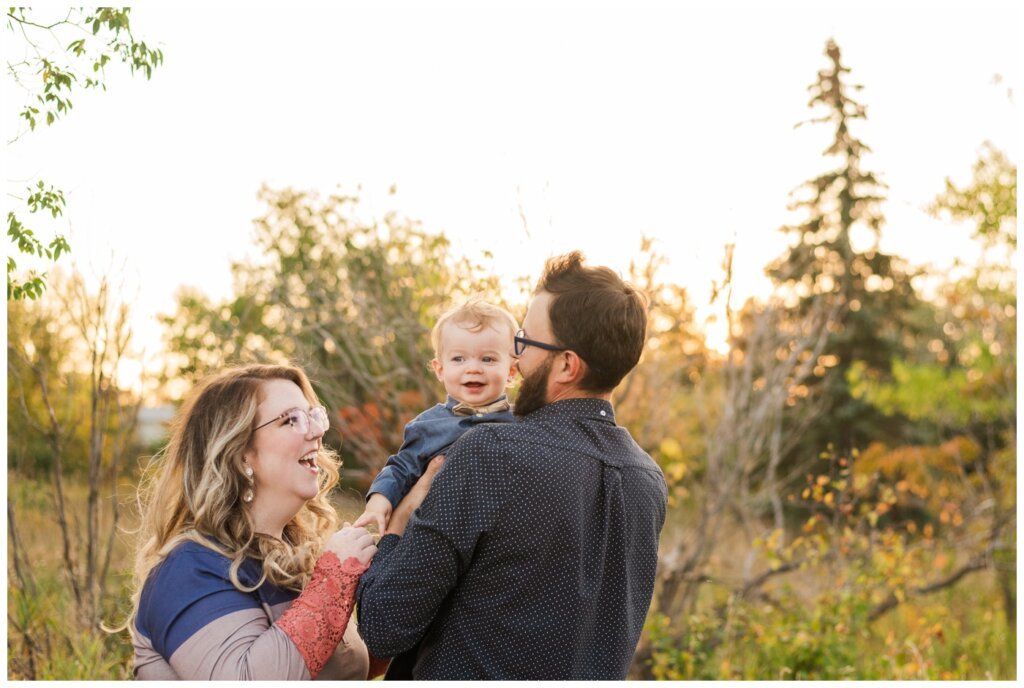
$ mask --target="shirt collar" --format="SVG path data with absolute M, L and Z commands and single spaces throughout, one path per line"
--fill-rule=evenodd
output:
M 614 410 L 610 402 L 604 399 L 588 397 L 565 399 L 550 403 L 531 413 L 527 418 L 534 419 L 554 418 L 568 416 L 580 418 L 588 418 L 600 421 L 607 421 L 615 424 Z
M 460 403 L 459 401 L 454 398 L 450 395 L 447 395 L 446 403 L 444 404 L 445 408 L 451 411 L 454 407 Z M 495 399 L 489 401 L 485 404 L 480 405 L 482 406 L 486 406 L 506 398 L 507 395 L 503 394 Z

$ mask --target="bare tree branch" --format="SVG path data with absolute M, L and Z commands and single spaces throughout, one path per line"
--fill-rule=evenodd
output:
M 976 556 L 947 577 L 933 583 L 914 589 L 913 593 L 918 596 L 925 595 L 953 586 L 968 574 L 988 567 L 988 556 Z M 884 601 L 873 608 L 868 617 L 869 621 L 873 621 L 902 603 L 894 594 L 890 594 Z

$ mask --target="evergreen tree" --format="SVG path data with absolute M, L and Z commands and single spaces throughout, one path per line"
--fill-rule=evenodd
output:
M 844 83 L 850 69 L 842 64 L 839 46 L 830 38 L 824 51 L 830 62 L 810 87 L 810 107 L 826 111 L 809 122 L 834 126 L 833 142 L 824 152 L 825 158 L 836 161 L 835 167 L 801 185 L 793 193 L 792 209 L 806 212 L 803 223 L 781 227 L 782 231 L 796 238 L 790 249 L 765 270 L 782 293 L 787 295 L 795 317 L 804 314 L 816 299 L 838 306 L 838 320 L 833 325 L 823 353 L 819 356 L 812 381 L 800 396 L 814 397 L 823 407 L 818 419 L 803 433 L 784 463 L 795 469 L 831 446 L 843 457 L 873 440 L 894 440 L 908 429 L 903 419 L 884 416 L 868 404 L 851 396 L 846 372 L 854 362 L 861 361 L 870 376 L 888 380 L 893 359 L 901 357 L 913 338 L 907 315 L 917 301 L 905 266 L 898 257 L 880 252 L 878 243 L 884 218 L 880 207 L 886 187 L 873 172 L 864 169 L 864 157 L 871 149 L 850 130 L 855 121 L 866 119 L 866 109 L 850 95 L 863 86 Z M 860 237 L 870 238 L 870 246 L 857 246 Z

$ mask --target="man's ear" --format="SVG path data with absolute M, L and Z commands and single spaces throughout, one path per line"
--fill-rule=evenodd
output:
M 554 381 L 564 385 L 573 386 L 577 386 L 582 379 L 586 371 L 586 364 L 573 350 L 566 350 L 559 353 L 553 366 L 553 371 L 555 372 Z
M 443 382 L 443 365 L 437 358 L 431 359 L 431 365 L 434 371 L 436 376 L 439 381 Z

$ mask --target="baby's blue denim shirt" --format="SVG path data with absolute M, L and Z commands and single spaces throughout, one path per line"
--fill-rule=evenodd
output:
M 382 493 L 394 507 L 423 474 L 429 461 L 439 454 L 443 454 L 447 448 L 466 432 L 479 423 L 514 422 L 514 417 L 510 410 L 470 416 L 456 416 L 452 410 L 459 402 L 448 395 L 446 403 L 436 405 L 420 414 L 405 426 L 403 443 L 397 454 L 391 456 L 373 481 L 366 497 L 376 493 Z M 503 395 L 490 403 L 504 399 Z

